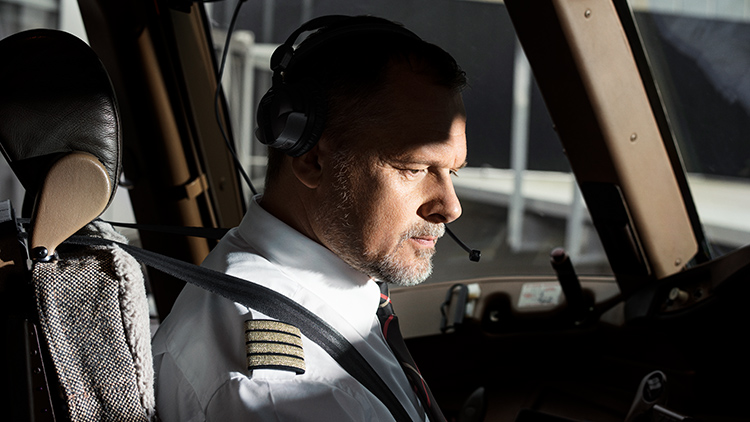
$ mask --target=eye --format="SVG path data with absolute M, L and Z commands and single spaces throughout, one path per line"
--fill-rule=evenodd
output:
M 401 169 L 398 169 L 408 178 L 415 178 L 423 174 L 427 173 L 427 169 L 426 168 L 422 169 L 414 168 L 405 168 Z
M 458 177 L 458 171 L 456 170 L 450 169 L 452 170 L 449 170 L 450 175 L 453 176 Z

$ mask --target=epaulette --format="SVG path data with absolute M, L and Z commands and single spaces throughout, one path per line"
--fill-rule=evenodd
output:
M 274 369 L 291 371 L 302 375 L 305 371 L 304 353 L 301 333 L 298 328 L 290 324 L 274 320 L 247 320 L 245 324 L 245 332 L 247 359 L 247 366 L 249 370 L 264 369 Z

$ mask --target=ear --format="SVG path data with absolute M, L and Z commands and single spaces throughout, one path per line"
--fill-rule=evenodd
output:
M 321 155 L 320 140 L 311 150 L 301 156 L 292 158 L 292 170 L 295 176 L 302 184 L 311 189 L 317 188 L 320 182 L 323 172 L 324 153 Z

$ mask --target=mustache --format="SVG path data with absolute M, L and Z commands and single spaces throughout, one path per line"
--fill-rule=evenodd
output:
M 445 233 L 445 225 L 441 223 L 437 224 L 425 222 L 423 223 L 417 223 L 408 228 L 406 232 L 402 236 L 402 241 L 408 240 L 409 238 L 416 237 L 434 237 L 438 238 L 442 237 Z

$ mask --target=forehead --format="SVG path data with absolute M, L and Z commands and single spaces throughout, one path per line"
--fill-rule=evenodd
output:
M 402 66 L 394 66 L 389 72 L 385 87 L 377 96 L 379 112 L 370 121 L 358 142 L 363 149 L 375 152 L 378 156 L 410 158 L 419 158 L 420 155 L 438 156 L 449 156 L 455 160 L 464 161 L 466 152 L 465 126 L 466 122 L 465 111 L 460 93 L 438 85 Z

